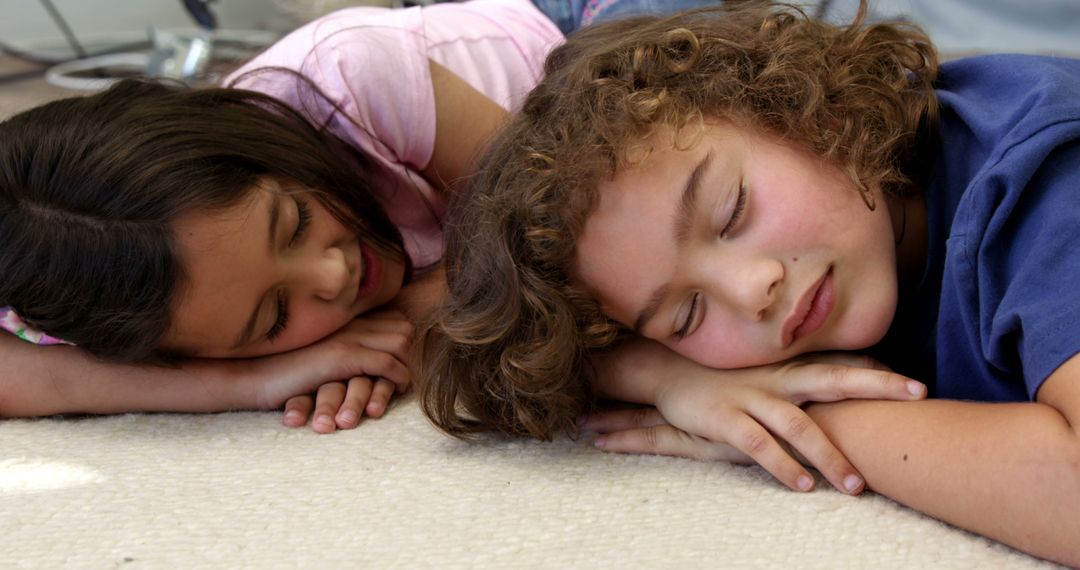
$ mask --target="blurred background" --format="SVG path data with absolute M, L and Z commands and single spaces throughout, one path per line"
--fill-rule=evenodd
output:
M 870 12 L 877 19 L 903 19 L 913 21 L 924 28 L 944 55 L 953 56 L 987 52 L 1018 52 L 1080 56 L 1080 0 L 870 0 Z M 826 0 L 814 3 L 818 11 L 830 21 L 841 22 L 850 20 L 858 8 L 858 0 Z
M 287 32 L 312 19 L 341 7 L 359 5 L 402 7 L 434 3 L 439 0 L 0 0 L 0 118 L 52 98 L 99 86 L 103 78 L 143 73 L 176 78 L 193 84 L 210 83 Z M 874 19 L 905 19 L 923 26 L 946 58 L 989 52 L 1024 52 L 1080 57 L 1080 0 L 870 0 L 870 14 Z M 794 0 L 810 14 L 836 23 L 850 20 L 858 8 L 858 0 Z

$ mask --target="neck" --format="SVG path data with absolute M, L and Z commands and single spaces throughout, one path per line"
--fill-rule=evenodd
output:
M 908 198 L 888 198 L 888 203 L 896 244 L 898 276 L 901 287 L 915 286 L 922 275 L 927 257 L 927 217 L 926 204 L 922 194 Z

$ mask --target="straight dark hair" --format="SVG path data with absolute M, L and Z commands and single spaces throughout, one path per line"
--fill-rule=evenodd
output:
M 409 265 L 400 234 L 372 193 L 368 177 L 370 162 L 357 150 L 309 122 L 304 116 L 276 99 L 257 92 L 231 88 L 190 89 L 183 86 L 145 80 L 125 80 L 96 95 L 59 100 L 27 111 L 0 123 L 0 297 L 0 306 L 10 306 L 30 325 L 106 359 L 128 362 L 165 358 L 159 345 L 171 325 L 170 308 L 186 281 L 170 223 L 185 213 L 228 208 L 251 194 L 261 178 L 270 177 L 311 192 L 339 220 L 380 251 Z

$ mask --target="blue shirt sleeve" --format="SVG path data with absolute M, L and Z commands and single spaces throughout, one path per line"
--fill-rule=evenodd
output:
M 1080 352 L 1080 61 L 1061 58 L 994 56 L 955 62 L 942 68 L 950 82 L 938 94 L 944 105 L 940 166 L 929 191 L 934 195 L 962 193 L 947 231 L 934 345 L 936 397 L 989 401 L 1033 400 L 1044 381 L 1065 361 Z

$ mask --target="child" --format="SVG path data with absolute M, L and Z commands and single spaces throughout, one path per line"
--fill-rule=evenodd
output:
M 400 310 L 416 310 L 419 299 L 407 275 L 440 277 L 432 268 L 441 255 L 441 221 L 445 186 L 464 175 L 475 148 L 539 77 L 541 57 L 563 38 L 552 22 L 526 0 L 487 0 L 466 4 L 407 10 L 355 9 L 332 14 L 297 30 L 240 70 L 229 83 L 241 88 L 192 90 L 130 80 L 97 95 L 54 102 L 10 118 L 0 126 L 0 228 L 5 246 L 0 254 L 0 303 L 8 329 L 26 338 L 61 339 L 76 346 L 40 347 L 0 333 L 0 351 L 6 367 L 0 379 L 0 415 L 27 416 L 69 412 L 104 413 L 145 410 L 202 411 L 286 406 L 286 423 L 304 425 L 313 404 L 305 395 L 320 386 L 314 428 L 324 432 L 356 425 L 361 414 L 380 415 L 394 389 L 408 386 L 406 359 L 411 327 L 403 316 L 384 312 L 357 320 L 352 318 L 388 303 L 407 282 Z M 164 357 L 185 357 L 174 367 L 137 364 Z M 346 324 L 339 334 L 312 345 Z
M 328 15 L 290 34 L 225 81 L 232 89 L 191 91 L 131 81 L 95 96 L 52 103 L 10 119 L 1 125 L 0 158 L 3 162 L 1 230 L 5 235 L 0 302 L 3 327 L 28 341 L 56 344 L 58 338 L 78 346 L 43 349 L 0 333 L 5 372 L 0 373 L 0 415 L 27 416 L 69 412 L 104 413 L 146 410 L 195 411 L 275 407 L 285 402 L 285 423 L 304 426 L 315 402 L 306 394 L 319 386 L 313 427 L 322 433 L 355 426 L 362 414 L 381 415 L 392 392 L 409 383 L 404 363 L 412 327 L 400 315 L 382 312 L 373 318 L 351 319 L 394 298 L 409 270 L 429 283 L 410 282 L 394 300 L 398 308 L 413 314 L 432 301 L 429 288 L 440 281 L 441 219 L 447 186 L 467 173 L 472 153 L 539 77 L 541 57 L 563 38 L 552 19 L 571 29 L 587 18 L 613 18 L 628 10 L 653 10 L 645 0 L 625 0 L 566 13 L 570 1 L 531 3 L 526 0 L 480 0 L 470 3 L 401 10 L 359 8 Z M 288 265 L 265 255 L 268 220 L 280 220 L 274 245 L 292 253 L 309 226 L 324 233 L 324 255 L 289 255 Z M 138 366 L 134 363 L 165 355 L 190 357 L 171 367 Z M 344 292 L 363 291 L 348 308 Z M 290 282 L 282 271 L 307 278 Z M 120 364 L 90 359 L 87 352 Z
M 587 411 L 591 395 L 656 405 L 657 411 L 616 412 L 587 420 L 583 427 L 609 433 L 596 441 L 604 449 L 758 461 L 794 488 L 809 489 L 773 436 L 799 448 L 819 428 L 852 461 L 871 488 L 916 509 L 1044 558 L 1079 566 L 1080 426 L 1080 294 L 1073 285 L 1080 261 L 1075 249 L 1080 210 L 1080 61 L 1022 56 L 987 56 L 938 66 L 933 48 L 919 31 L 898 25 L 827 26 L 786 8 L 750 6 L 596 26 L 577 35 L 549 56 L 544 78 L 483 162 L 481 173 L 450 207 L 446 255 L 449 299 L 423 340 L 422 405 L 440 427 L 458 435 L 487 428 L 546 437 Z M 886 365 L 932 384 L 936 400 L 902 402 L 853 400 L 810 405 L 805 416 L 782 410 L 782 400 L 807 401 L 790 387 L 815 359 L 836 360 L 837 354 L 790 360 L 804 352 L 868 349 Z M 588 351 L 608 346 L 620 330 L 652 338 L 589 361 Z M 677 357 L 671 351 L 711 367 L 754 367 L 722 372 Z M 834 368 L 829 373 L 855 374 L 855 368 Z

